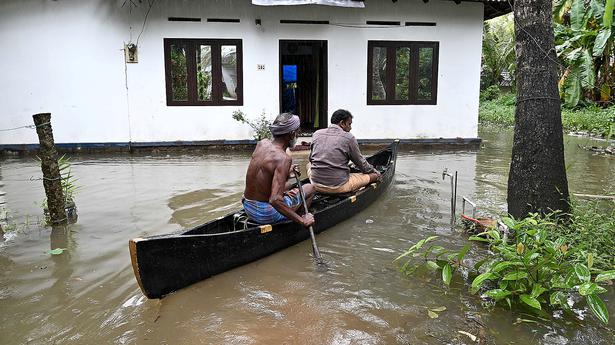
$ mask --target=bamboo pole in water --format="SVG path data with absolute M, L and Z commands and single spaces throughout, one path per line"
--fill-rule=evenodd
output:
M 51 113 L 40 113 L 33 115 L 40 146 L 38 155 L 41 161 L 41 167 L 43 174 L 43 183 L 46 195 L 51 225 L 67 224 L 67 218 L 65 208 L 65 200 L 61 184 L 61 177 L 58 162 L 57 152 L 55 147 L 51 123 Z

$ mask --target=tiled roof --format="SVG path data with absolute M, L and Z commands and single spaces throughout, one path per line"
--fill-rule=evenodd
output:
M 484 20 L 490 19 L 512 12 L 511 4 L 514 4 L 514 0 L 481 0 L 484 4 Z

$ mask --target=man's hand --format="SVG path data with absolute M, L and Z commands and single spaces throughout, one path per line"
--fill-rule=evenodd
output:
M 289 176 L 291 173 L 295 173 L 297 177 L 298 175 L 299 177 L 301 176 L 300 171 L 299 165 L 297 164 L 292 164 L 289 172 Z
M 308 213 L 305 215 L 301 216 L 301 222 L 304 227 L 308 227 L 313 225 L 315 222 L 315 220 L 313 214 L 309 213 Z
M 370 181 L 370 183 L 376 182 L 381 180 L 382 179 L 382 175 L 377 171 L 373 171 L 375 172 L 369 173 Z

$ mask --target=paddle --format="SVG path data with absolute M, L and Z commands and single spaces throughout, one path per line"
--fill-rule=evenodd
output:
M 313 227 L 309 225 L 309 231 L 313 250 L 314 258 L 319 265 L 324 263 L 316 243 Z M 309 213 L 308 212 L 308 208 L 306 202 L 306 201 L 299 177 L 297 170 L 294 175 L 296 179 L 302 203 L 304 208 L 305 214 Z

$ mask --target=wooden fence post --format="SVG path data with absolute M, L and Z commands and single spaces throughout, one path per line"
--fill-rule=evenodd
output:
M 47 205 L 49 212 L 50 223 L 53 225 L 63 224 L 67 224 L 67 218 L 65 210 L 65 200 L 61 184 L 61 177 L 59 169 L 57 153 L 55 146 L 51 124 L 51 113 L 40 113 L 33 115 L 40 146 L 38 155 L 41 161 L 41 167 L 43 174 L 43 183 L 47 199 Z
M 7 217 L 8 217 L 5 205 L 6 205 L 5 197 L 5 193 L 3 190 L 4 184 L 0 179 L 0 242 L 2 242 L 4 238 L 4 232 L 3 227 L 7 226 Z

